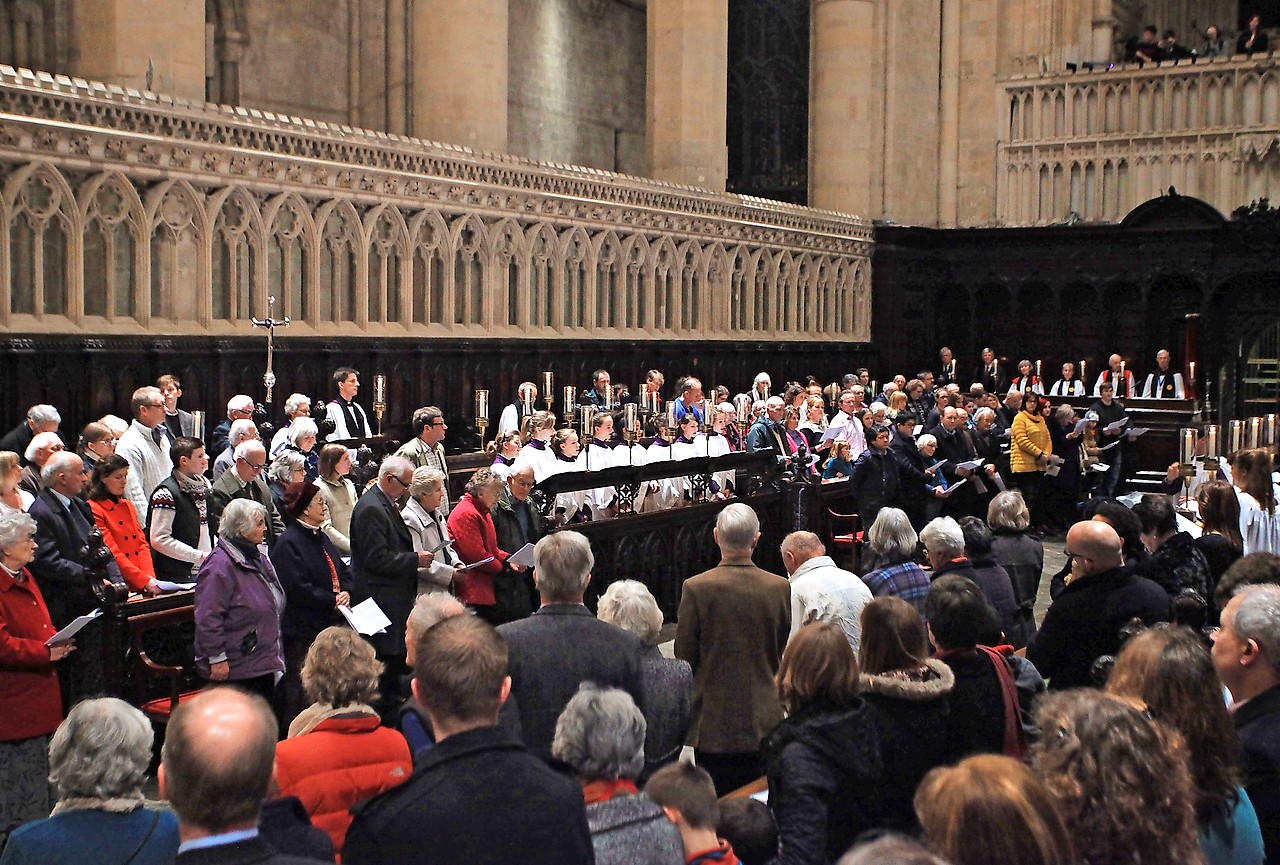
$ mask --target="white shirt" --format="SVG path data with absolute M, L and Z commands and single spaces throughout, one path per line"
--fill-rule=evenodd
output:
M 840 625 L 856 655 L 860 642 L 860 619 L 863 608 L 874 599 L 869 589 L 857 575 L 837 567 L 830 556 L 817 556 L 801 564 L 789 578 L 791 589 L 792 626 L 789 639 L 794 638 L 802 626 L 814 620 Z

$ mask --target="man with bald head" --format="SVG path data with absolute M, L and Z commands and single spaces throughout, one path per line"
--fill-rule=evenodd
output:
M 1108 368 L 1102 371 L 1095 382 L 1093 389 L 1093 396 L 1097 397 L 1101 395 L 1101 388 L 1104 383 L 1110 383 L 1115 398 L 1129 398 L 1136 395 L 1134 389 L 1134 377 L 1132 371 L 1127 368 L 1121 355 L 1114 354 L 1109 357 Z
M 1186 394 L 1182 374 L 1171 368 L 1171 356 L 1168 350 L 1160 349 L 1156 355 L 1157 369 L 1148 375 L 1143 390 L 1142 397 L 1153 399 L 1184 399 Z
M 314 865 L 315 860 L 275 853 L 259 836 L 259 817 L 263 801 L 267 798 L 274 768 L 277 722 L 263 698 L 227 686 L 210 690 L 179 706 L 167 726 L 158 778 L 161 797 L 168 800 L 179 817 L 180 842 L 176 865 L 232 865 L 239 862 L 260 865 Z
M 1110 525 L 1095 521 L 1077 522 L 1067 533 L 1066 550 L 1071 560 L 1071 571 L 1065 587 L 1049 608 L 1039 631 L 1028 646 L 1026 656 L 1049 682 L 1056 690 L 1094 685 L 1090 668 L 1099 656 L 1116 654 L 1120 647 L 1120 629 L 1136 616 L 1148 625 L 1170 619 L 1170 598 L 1160 586 L 1147 578 L 1123 572 L 1124 557 L 1120 537 Z
M 870 590 L 857 575 L 836 566 L 819 537 L 810 531 L 796 531 L 786 536 L 781 545 L 781 552 L 791 587 L 791 629 L 789 639 L 794 638 L 802 626 L 813 621 L 833 623 L 841 627 L 856 655 L 860 644 L 860 620 L 863 608 L 873 599 Z

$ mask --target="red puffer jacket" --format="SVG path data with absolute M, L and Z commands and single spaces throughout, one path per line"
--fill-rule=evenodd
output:
M 340 855 L 351 819 L 349 808 L 404 782 L 412 773 L 412 760 L 407 743 L 399 732 L 380 726 L 378 716 L 355 712 L 326 719 L 308 733 L 281 741 L 277 746 L 276 773 L 282 796 L 298 796 L 315 824 L 330 835 L 335 851 Z

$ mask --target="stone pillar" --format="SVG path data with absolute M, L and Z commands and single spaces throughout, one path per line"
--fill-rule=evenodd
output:
M 874 82 L 876 0 L 812 0 L 810 91 L 809 206 L 870 217 L 874 215 L 871 196 L 873 126 L 878 118 L 872 109 L 880 100 Z
M 646 89 L 647 141 L 650 175 L 656 179 L 719 191 L 725 190 L 728 166 L 726 139 L 727 94 L 728 0 L 649 0 L 647 10 L 647 85 Z
M 86 78 L 141 89 L 146 88 L 149 67 L 151 71 L 151 90 L 194 100 L 204 100 L 206 84 L 206 33 L 204 0 L 78 0 L 75 6 L 76 28 L 80 41 L 75 73 Z
M 505 152 L 508 145 L 508 0 L 470 0 L 462 6 L 454 0 L 415 0 L 413 7 L 413 71 L 412 94 L 413 135 L 425 138 L 487 151 Z
M 1094 0 L 1094 6 L 1091 24 L 1092 36 L 1091 55 L 1089 59 L 1096 61 L 1107 62 L 1112 60 L 1115 27 L 1116 23 L 1112 8 L 1112 0 Z

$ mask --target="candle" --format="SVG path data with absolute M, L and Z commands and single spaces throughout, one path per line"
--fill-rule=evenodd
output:
M 1274 447 L 1277 443 L 1277 424 L 1280 419 L 1276 414 L 1269 414 L 1264 417 L 1262 446 L 1269 447 Z
M 677 429 L 677 424 L 675 410 L 675 402 L 673 401 L 667 405 L 667 427 L 670 429 Z
M 386 393 L 387 379 L 385 375 L 381 374 L 377 374 L 374 378 L 374 402 L 386 404 Z
M 523 405 L 525 415 L 531 415 L 534 410 L 534 405 L 537 394 L 537 390 L 536 386 L 531 385 L 521 389 L 520 394 L 521 401 Z
M 878 393 L 877 381 L 872 380 L 870 393 L 867 397 L 868 402 L 874 401 L 876 396 Z
M 1248 430 L 1247 437 L 1248 447 L 1255 448 L 1262 446 L 1261 438 L 1262 432 L 1262 417 L 1253 417 L 1248 420 Z
M 206 415 L 204 411 L 192 411 L 192 436 L 203 441 L 205 434 L 205 421 Z
M 1219 449 L 1219 444 L 1220 428 L 1217 424 L 1208 426 L 1207 431 L 1206 457 L 1210 459 L 1216 459 L 1220 456 Z
M 1131 396 L 1128 391 L 1126 384 L 1127 380 L 1126 375 L 1126 362 L 1122 360 L 1120 367 L 1120 381 L 1117 385 L 1115 393 L 1118 397 L 1122 388 L 1124 389 L 1124 394 L 1126 397 Z
M 1228 450 L 1228 457 L 1244 449 L 1245 436 L 1244 421 L 1236 419 L 1229 422 L 1228 435 L 1229 439 Z
M 1180 432 L 1179 462 L 1185 466 L 1192 464 L 1194 460 L 1196 440 L 1196 430 L 1192 428 L 1182 428 Z
M 752 405 L 752 401 L 751 397 L 741 393 L 734 401 L 737 419 L 738 422 L 744 424 L 748 422 L 750 418 L 750 413 Z
M 483 421 L 487 424 L 489 416 L 489 393 L 487 389 L 477 389 L 475 392 L 475 404 L 476 418 L 478 423 Z
M 1194 386 L 1195 379 L 1196 361 L 1190 361 L 1189 366 L 1189 378 L 1193 386 Z
M 554 376 L 551 371 L 545 371 L 542 373 L 543 383 L 543 396 L 548 402 L 553 398 Z
M 637 409 L 635 403 L 627 403 L 624 407 L 624 432 L 628 440 L 634 440 L 635 430 L 637 423 Z
M 580 426 L 580 436 L 583 442 L 589 442 L 592 436 L 594 426 L 593 423 L 596 409 L 593 406 L 585 405 L 581 407 L 579 414 Z
M 1079 365 L 1080 369 L 1080 373 L 1079 378 L 1082 382 L 1086 380 L 1086 361 L 1082 359 Z
M 1041 360 L 1037 359 L 1035 363 L 1035 371 L 1036 378 L 1038 381 L 1041 377 Z

